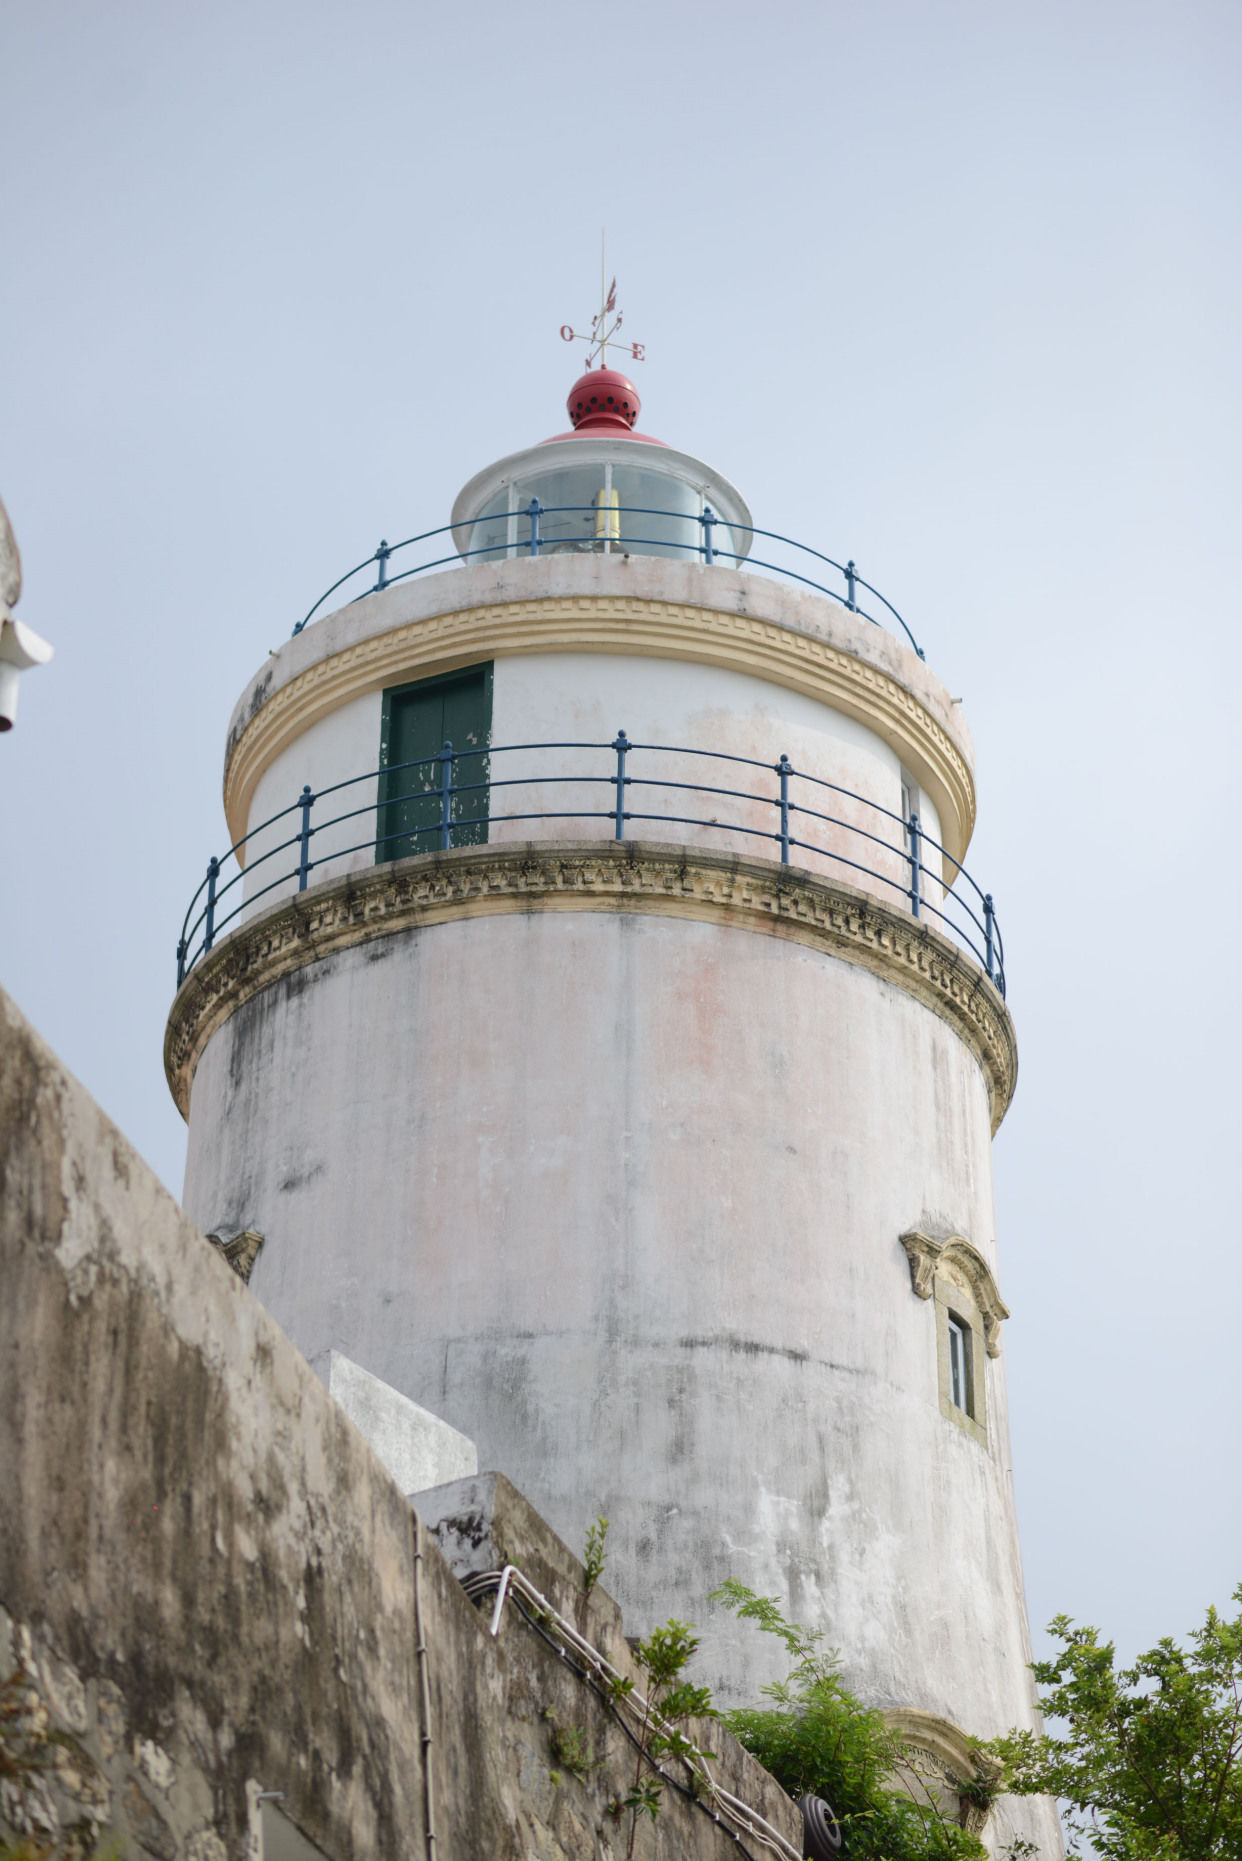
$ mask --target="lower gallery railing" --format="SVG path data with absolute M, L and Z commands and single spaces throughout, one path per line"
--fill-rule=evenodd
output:
M 651 837 L 777 853 L 780 862 L 842 877 L 946 931 L 977 961 L 1001 993 L 1005 993 L 1003 945 L 991 898 L 922 825 L 916 809 L 904 814 L 831 782 L 796 769 L 784 754 L 775 764 L 716 751 L 631 742 L 622 730 L 611 743 L 559 742 L 456 748 L 449 742 L 425 758 L 375 769 L 314 791 L 307 785 L 296 800 L 252 829 L 221 858 L 213 857 L 185 915 L 177 949 L 177 986 L 225 929 L 267 895 L 305 890 L 312 874 L 346 860 L 378 862 L 457 847 L 538 837 L 524 830 L 534 823 L 604 823 L 608 839 L 621 842 L 635 823 Z M 684 777 L 723 775 L 725 785 Z

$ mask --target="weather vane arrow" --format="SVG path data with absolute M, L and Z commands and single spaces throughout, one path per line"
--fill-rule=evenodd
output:
M 587 366 L 607 366 L 607 351 L 611 348 L 627 352 L 632 361 L 645 360 L 645 344 L 626 340 L 618 340 L 616 334 L 622 327 L 624 314 L 616 309 L 617 282 L 615 277 L 608 283 L 603 235 L 601 241 L 601 308 L 593 318 L 589 334 L 577 332 L 569 324 L 561 325 L 560 336 L 567 342 L 579 340 L 588 344 Z

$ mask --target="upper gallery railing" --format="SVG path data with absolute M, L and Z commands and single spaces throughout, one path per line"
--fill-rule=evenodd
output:
M 876 625 L 889 626 L 858 603 L 858 590 L 865 590 L 886 610 L 920 658 L 926 657 L 904 619 L 879 591 L 859 574 L 852 558 L 843 565 L 815 549 L 777 533 L 722 519 L 707 506 L 699 516 L 647 507 L 612 506 L 606 511 L 607 533 L 571 539 L 551 539 L 541 533 L 541 520 L 549 516 L 580 515 L 599 519 L 599 506 L 542 506 L 534 499 L 507 519 L 514 533 L 510 540 L 440 555 L 392 575 L 388 563 L 398 552 L 472 526 L 467 524 L 441 526 L 391 545 L 384 540 L 372 554 L 336 580 L 292 631 L 297 636 L 337 590 L 374 565 L 378 575 L 373 585 L 350 598 L 355 600 L 418 574 L 466 561 L 515 555 L 536 556 L 545 553 L 679 552 L 708 564 L 723 562 L 784 576 L 825 595 Z M 768 540 L 834 570 L 844 579 L 844 593 L 782 563 L 742 555 L 719 546 L 718 529 L 730 538 L 732 530 Z M 672 520 L 686 529 L 685 541 L 666 535 L 658 537 L 620 533 L 620 518 Z M 626 523 L 627 531 L 644 528 Z
M 627 823 L 652 822 L 710 831 L 711 839 L 779 847 L 780 863 L 814 867 L 823 862 L 884 888 L 880 896 L 936 923 L 969 952 L 1004 996 L 1004 949 L 991 898 L 922 825 L 917 811 L 904 815 L 838 785 L 796 770 L 784 754 L 775 764 L 715 751 L 631 742 L 623 730 L 611 743 L 562 742 L 454 748 L 448 741 L 430 757 L 366 772 L 314 791 L 307 785 L 293 804 L 260 823 L 219 858 L 213 857 L 185 915 L 177 949 L 177 986 L 239 914 L 282 886 L 303 891 L 315 869 L 366 852 L 377 861 L 489 841 L 489 830 L 515 823 L 573 820 L 607 822 L 609 839 L 624 841 Z M 727 765 L 728 786 L 684 780 L 648 761 L 649 774 L 633 774 L 632 757 L 701 758 L 706 765 Z M 524 766 L 508 777 L 493 774 L 494 758 L 568 752 L 590 752 L 593 766 L 567 773 L 561 764 Z M 512 792 L 575 787 L 561 809 L 519 805 L 545 796 Z M 696 797 L 733 804 L 730 818 L 688 815 L 683 808 L 704 803 Z M 353 804 L 361 783 L 374 785 L 360 801 L 328 815 L 314 810 L 333 796 Z M 581 806 L 600 787 L 613 790 L 612 807 Z M 242 896 L 243 878 L 257 875 L 266 881 Z M 516 811 L 496 812 L 496 801 L 517 800 Z M 312 839 L 330 849 L 312 858 Z

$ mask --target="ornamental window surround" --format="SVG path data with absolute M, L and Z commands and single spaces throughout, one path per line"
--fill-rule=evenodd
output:
M 975 1247 L 961 1235 L 951 1235 L 941 1242 L 918 1230 L 910 1230 L 899 1237 L 908 1257 L 913 1294 L 933 1303 L 935 1313 L 939 1404 L 942 1414 L 983 1446 L 987 1446 L 987 1360 L 1000 1355 L 1000 1325 L 1009 1315 L 989 1266 Z

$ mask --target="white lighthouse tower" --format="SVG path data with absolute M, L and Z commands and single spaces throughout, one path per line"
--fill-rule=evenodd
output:
M 378 586 L 301 627 L 241 695 L 227 738 L 224 803 L 236 855 L 213 866 L 188 919 L 165 1051 L 170 1084 L 190 1126 L 185 1206 L 206 1231 L 263 1236 L 251 1287 L 309 1358 L 336 1350 L 477 1442 L 481 1465 L 506 1472 L 573 1546 L 599 1512 L 611 1519 L 609 1578 L 634 1632 L 674 1614 L 700 1623 L 707 1675 L 730 1701 L 751 1700 L 770 1670 L 752 1632 L 704 1610 L 708 1591 L 735 1575 L 839 1647 L 848 1681 L 953 1771 L 954 1741 L 1034 1721 L 1011 1481 L 990 1144 L 1015 1087 L 1016 1051 L 991 900 L 963 871 L 976 811 L 971 745 L 960 709 L 854 572 L 807 551 L 784 578 L 739 493 L 710 466 L 635 431 L 639 396 L 623 374 L 596 367 L 570 392 L 571 431 L 482 470 L 458 496 L 448 532 L 377 550 Z M 1033 1804 L 1012 1825 L 1060 1852 L 1050 1808 Z

